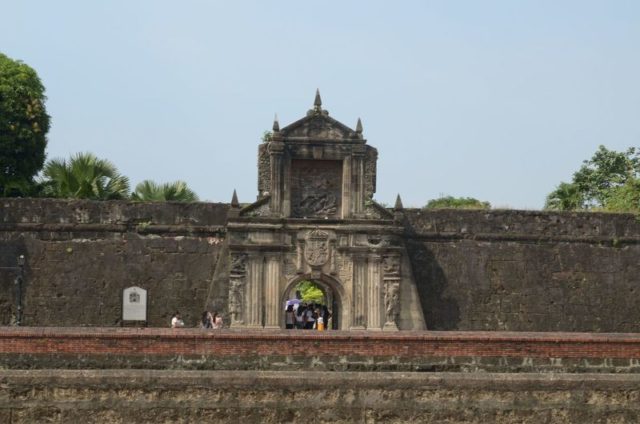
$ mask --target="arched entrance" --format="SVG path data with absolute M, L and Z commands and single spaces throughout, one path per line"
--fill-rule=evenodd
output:
M 346 321 L 347 323 L 345 309 L 343 306 L 344 292 L 340 283 L 337 279 L 321 273 L 320 277 L 309 274 L 299 276 L 288 283 L 282 297 L 283 312 L 287 301 L 292 299 L 296 299 L 296 292 L 301 282 L 309 281 L 322 292 L 320 303 L 327 306 L 331 314 L 331 318 L 328 329 L 335 330 L 344 329 Z M 284 312 L 280 325 L 284 329 Z

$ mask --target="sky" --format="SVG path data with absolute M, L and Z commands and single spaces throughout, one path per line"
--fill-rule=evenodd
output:
M 77 152 L 90 152 L 110 161 L 135 185 L 146 178 L 161 182 L 184 180 L 204 201 L 229 202 L 235 188 L 242 202 L 252 202 L 257 196 L 257 149 L 263 132 L 270 129 L 276 112 L 282 127 L 304 116 L 312 105 L 317 87 L 331 116 L 352 128 L 361 117 L 367 142 L 379 150 L 376 200 L 391 205 L 400 192 L 405 206 L 421 207 L 430 199 L 446 195 L 479 198 L 497 208 L 542 209 L 546 196 L 562 181 L 570 181 L 573 173 L 602 145 L 617 151 L 640 145 L 640 3 L 636 1 L 545 0 L 465 1 L 178 1 L 149 0 L 71 1 L 1 0 L 0 52 L 33 66 L 45 85 L 52 125 L 48 139 L 47 158 L 66 158 Z

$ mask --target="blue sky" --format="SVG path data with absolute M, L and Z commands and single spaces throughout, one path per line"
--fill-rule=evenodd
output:
M 566 181 L 601 144 L 617 151 L 640 145 L 640 1 L 335 1 L 313 2 L 291 1 L 59 1 L 3 0 L 0 51 L 35 68 L 46 86 L 52 125 L 49 135 L 48 158 L 63 157 L 85 150 L 112 161 L 132 182 L 185 180 L 205 201 L 228 202 L 235 187 L 242 202 L 256 199 L 256 152 L 262 132 L 271 128 L 274 112 L 279 115 L 281 127 L 302 117 L 311 106 L 316 88 L 321 90 L 323 105 L 333 117 L 352 127 L 360 116 L 368 142 L 379 149 L 377 200 L 391 204 L 399 192 L 406 206 L 421 206 L 438 195 L 469 196 L 490 201 L 494 207 L 540 209 L 546 196 L 561 181 Z

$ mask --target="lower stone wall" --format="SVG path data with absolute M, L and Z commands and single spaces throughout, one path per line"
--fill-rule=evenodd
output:
M 428 372 L 453 371 L 582 373 L 593 372 L 640 373 L 640 334 L 511 333 L 501 332 L 417 332 L 383 333 L 326 331 L 253 331 L 181 329 L 161 329 L 5 328 L 0 333 L 0 368 L 25 369 L 47 368 L 88 369 L 119 368 L 138 369 L 269 370 L 382 371 L 419 371 Z
M 143 423 L 242 422 L 251 423 L 310 422 L 316 423 L 379 422 L 514 423 L 635 423 L 640 421 L 640 375 L 555 374 L 551 375 L 516 374 L 412 373 L 356 373 L 296 372 L 103 370 L 87 371 L 51 370 L 17 371 L 4 371 L 0 377 L 0 422 L 11 424 L 42 422 L 67 423 Z

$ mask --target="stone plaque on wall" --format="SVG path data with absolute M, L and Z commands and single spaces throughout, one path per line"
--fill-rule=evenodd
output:
M 293 160 L 291 166 L 291 193 L 292 213 L 293 217 L 317 217 L 338 218 L 340 214 L 342 190 L 342 161 L 334 160 Z
M 123 290 L 123 297 L 122 320 L 125 321 L 147 321 L 147 291 L 139 287 L 130 287 Z

